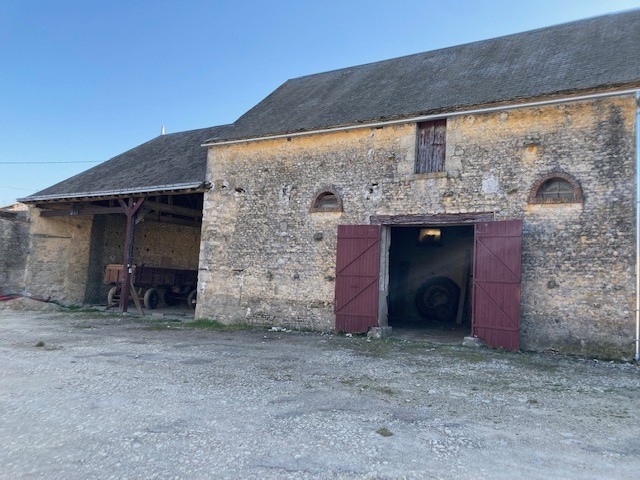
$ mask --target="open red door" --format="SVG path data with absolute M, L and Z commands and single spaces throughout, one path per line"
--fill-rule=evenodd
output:
M 366 332 L 371 327 L 378 325 L 378 290 L 380 270 L 380 247 L 381 225 L 339 225 L 338 230 L 335 292 L 335 299 L 336 331 L 340 332 L 359 333 Z
M 474 277 L 472 333 L 490 346 L 496 346 L 511 350 L 517 350 L 519 345 L 520 299 L 522 233 L 522 220 L 479 223 L 475 225 Z

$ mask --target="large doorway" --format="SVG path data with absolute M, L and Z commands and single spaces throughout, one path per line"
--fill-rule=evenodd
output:
M 474 225 L 454 226 L 425 226 L 390 226 L 388 315 L 388 324 L 394 328 L 394 333 L 414 334 L 449 343 L 458 343 L 471 332 L 474 234 Z
M 338 225 L 335 295 L 336 332 L 363 333 L 374 327 L 392 326 L 395 332 L 406 329 L 435 341 L 457 343 L 470 334 L 490 345 L 517 351 L 519 343 L 521 264 L 522 248 L 522 220 L 491 221 L 475 214 L 473 219 L 461 215 L 457 220 L 464 220 L 463 224 L 446 225 L 445 218 L 435 218 L 433 223 L 424 217 L 408 216 L 376 216 L 372 225 Z

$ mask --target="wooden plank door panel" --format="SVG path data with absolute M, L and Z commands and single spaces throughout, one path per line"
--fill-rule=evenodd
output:
M 371 326 L 377 326 L 380 264 L 380 243 L 381 225 L 339 225 L 338 230 L 336 269 L 335 299 L 336 331 L 341 332 L 357 333 L 366 332 Z
M 522 220 L 476 223 L 474 246 L 474 291 L 472 333 L 490 346 L 497 346 L 516 351 L 519 346 L 521 264 L 522 240 Z

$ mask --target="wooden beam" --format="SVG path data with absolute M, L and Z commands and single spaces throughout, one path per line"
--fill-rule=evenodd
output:
M 163 216 L 158 217 L 153 215 L 149 215 L 144 218 L 144 222 L 154 222 L 181 225 L 198 228 L 202 227 L 202 222 L 198 220 L 190 220 L 177 218 L 173 217 Z
M 88 215 L 110 214 L 123 212 L 121 207 L 104 207 L 93 206 L 89 207 L 79 207 L 76 214 L 71 209 L 59 210 L 43 210 L 40 214 L 40 216 L 45 217 L 61 217 L 65 216 Z
M 467 213 L 465 214 L 443 214 L 421 215 L 372 215 L 369 222 L 374 225 L 448 225 L 471 224 L 481 222 L 494 221 L 494 213 Z
M 118 201 L 127 218 L 126 232 L 124 254 L 124 265 L 123 286 L 121 290 L 120 305 L 120 313 L 123 314 L 127 312 L 130 293 L 129 286 L 132 282 L 131 277 L 133 266 L 134 236 L 135 232 L 135 219 L 138 211 L 145 201 L 146 197 L 140 197 L 138 198 L 130 197 L 127 202 L 119 198 Z
M 195 218 L 202 218 L 203 214 L 202 210 L 197 210 L 184 207 L 157 202 L 151 201 L 147 201 L 145 204 L 146 207 L 158 212 L 184 216 Z
M 117 199 L 122 209 L 127 216 L 127 217 L 131 217 L 135 215 L 144 202 L 146 198 L 145 196 L 136 198 L 132 197 L 128 198 L 128 203 L 121 199 Z
M 73 201 L 77 202 L 84 201 L 88 202 L 106 200 L 119 199 L 125 199 L 129 198 L 133 195 L 137 196 L 140 195 L 165 195 L 169 196 L 190 194 L 195 193 L 201 193 L 205 192 L 211 188 L 211 184 L 205 181 L 201 186 L 182 189 L 176 189 L 158 190 L 146 192 L 98 195 L 94 196 L 63 197 L 52 199 L 40 199 L 33 202 L 24 202 L 28 203 L 45 204 L 52 203 L 69 202 Z

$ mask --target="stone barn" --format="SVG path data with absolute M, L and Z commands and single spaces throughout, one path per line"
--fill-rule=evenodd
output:
M 289 80 L 231 125 L 156 138 L 150 146 L 179 139 L 180 149 L 167 148 L 164 164 L 150 164 L 152 156 L 127 153 L 87 172 L 65 182 L 25 199 L 36 211 L 32 232 L 55 236 L 40 239 L 35 260 L 79 274 L 62 276 L 59 293 L 78 300 L 98 298 L 99 271 L 112 261 L 122 262 L 127 216 L 133 225 L 139 216 L 131 207 L 144 198 L 146 233 L 136 232 L 132 261 L 198 267 L 196 316 L 221 320 L 327 331 L 365 332 L 374 327 L 448 330 L 477 337 L 494 346 L 631 358 L 636 344 L 636 186 L 638 91 L 640 87 L 640 10 L 635 10 L 479 42 Z M 28 286 L 38 292 L 49 287 L 45 275 Z M 61 242 L 68 246 L 61 257 L 46 246 Z M 72 213 L 54 228 L 45 223 Z M 200 212 L 181 215 L 176 206 Z

